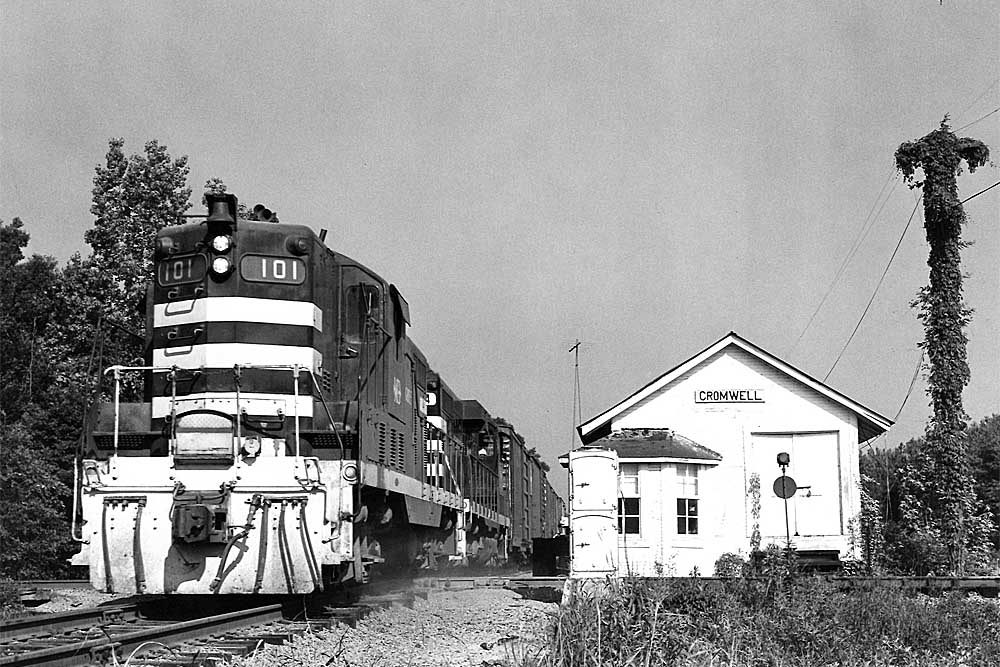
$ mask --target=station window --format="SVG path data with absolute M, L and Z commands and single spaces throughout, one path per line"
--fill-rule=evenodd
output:
M 618 532 L 622 534 L 640 534 L 640 507 L 639 464 L 622 464 L 620 470 L 618 509 Z
M 698 534 L 698 507 L 699 503 L 698 466 L 690 464 L 679 464 L 676 469 L 676 479 L 677 497 L 676 501 L 677 523 L 677 534 L 682 535 L 688 534 L 692 535 Z

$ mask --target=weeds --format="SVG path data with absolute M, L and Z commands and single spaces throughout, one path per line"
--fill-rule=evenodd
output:
M 19 585 L 15 582 L 7 579 L 0 579 L 0 620 L 4 620 L 16 618 L 24 615 L 24 608 L 21 602 Z
M 885 589 L 844 594 L 825 581 L 784 571 L 727 580 L 609 580 L 599 590 L 576 596 L 554 619 L 547 650 L 514 662 L 521 667 L 653 666 L 658 665 L 739 667 L 839 665 L 844 667 L 1000 664 L 1000 606 L 995 601 L 957 595 L 934 598 Z

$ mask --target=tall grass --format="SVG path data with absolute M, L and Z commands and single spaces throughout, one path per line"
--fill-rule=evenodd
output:
M 1000 665 L 1000 606 L 996 601 L 958 595 L 935 598 L 889 590 L 844 593 L 818 578 L 791 576 L 713 580 L 610 580 L 602 590 L 576 596 L 571 603 L 562 607 L 554 620 L 547 652 L 521 660 L 521 667 L 651 666 L 655 665 L 756 667 L 765 666 L 877 666 Z
M 24 610 L 20 596 L 20 589 L 17 583 L 11 580 L 5 579 L 0 579 L 0 620 L 5 620 L 19 617 L 24 614 Z

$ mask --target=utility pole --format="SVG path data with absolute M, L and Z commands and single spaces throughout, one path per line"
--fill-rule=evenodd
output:
M 960 577 L 965 573 L 970 524 L 974 510 L 974 486 L 969 467 L 965 430 L 967 418 L 962 405 L 962 393 L 970 377 L 966 354 L 967 339 L 964 330 L 972 314 L 962 301 L 961 228 L 966 216 L 958 195 L 957 175 L 965 161 L 970 173 L 989 162 L 989 148 L 980 141 L 966 137 L 958 138 L 951 130 L 946 116 L 939 128 L 916 141 L 901 144 L 895 154 L 896 165 L 911 188 L 922 187 L 926 237 L 929 247 L 929 285 L 921 289 L 915 303 L 926 334 L 921 345 L 929 360 L 928 391 L 934 414 L 925 431 L 925 449 L 916 460 L 916 480 L 908 513 L 916 532 L 923 532 L 925 516 L 944 538 L 949 570 Z M 918 182 L 913 177 L 919 168 L 924 179 Z

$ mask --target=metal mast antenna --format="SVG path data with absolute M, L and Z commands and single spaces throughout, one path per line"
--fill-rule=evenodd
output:
M 576 339 L 574 344 L 568 351 L 574 353 L 574 387 L 573 410 L 573 430 L 575 431 L 576 426 L 582 422 L 582 403 L 580 389 L 579 360 L 579 350 L 581 343 L 580 339 Z M 575 434 L 571 436 L 571 441 L 570 450 L 574 449 L 575 439 Z
M 575 339 L 575 343 L 568 351 L 574 353 L 574 387 L 573 410 L 573 422 L 571 432 L 571 441 L 567 457 L 567 501 L 566 508 L 567 530 L 569 537 L 569 558 L 570 564 L 569 569 L 572 573 L 574 558 L 572 509 L 573 505 L 573 486 L 572 453 L 576 445 L 576 426 L 582 422 L 582 404 L 580 388 L 579 363 L 579 351 L 581 343 L 580 339 Z

